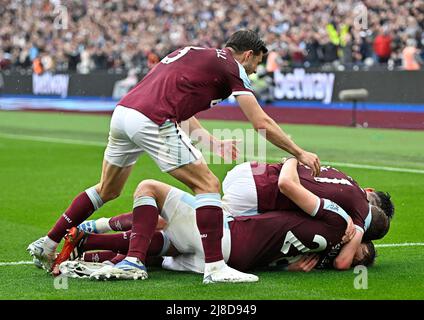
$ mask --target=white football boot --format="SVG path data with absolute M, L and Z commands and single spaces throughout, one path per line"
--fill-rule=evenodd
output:
M 56 255 L 54 251 L 52 251 L 48 252 L 45 247 L 44 244 L 45 240 L 47 236 L 39 239 L 30 244 L 27 248 L 27 250 L 33 258 L 34 263 L 36 266 L 40 264 L 45 271 L 50 272 L 54 261 L 56 257 Z
M 256 275 L 244 273 L 232 268 L 225 264 L 224 264 L 219 267 L 215 268 L 206 268 L 204 275 L 203 284 L 220 283 L 239 283 L 252 282 L 256 282 L 260 279 Z
M 147 270 L 143 263 L 138 260 L 134 263 L 125 259 L 113 266 L 106 266 L 102 268 L 91 274 L 90 279 L 103 280 L 113 279 L 132 280 L 144 280 L 148 278 Z
M 74 278 L 89 278 L 91 274 L 108 265 L 109 264 L 103 263 L 99 263 L 79 261 L 68 261 L 70 260 L 62 262 L 59 266 L 60 274 L 61 274 L 67 277 Z

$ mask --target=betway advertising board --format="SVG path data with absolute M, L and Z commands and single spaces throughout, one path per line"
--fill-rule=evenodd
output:
M 274 98 L 277 100 L 319 101 L 325 104 L 331 103 L 332 99 L 335 81 L 335 73 L 308 73 L 303 69 L 294 69 L 293 72 L 287 73 L 283 73 L 279 70 L 274 73 Z

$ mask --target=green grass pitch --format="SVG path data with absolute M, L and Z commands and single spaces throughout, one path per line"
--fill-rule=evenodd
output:
M 52 277 L 30 265 L 11 265 L 7 263 L 31 260 L 25 249 L 28 244 L 46 233 L 76 194 L 98 182 L 110 116 L 77 115 L 56 113 L 0 112 L 0 299 L 163 299 L 167 300 L 192 299 L 415 299 L 424 299 L 424 214 L 422 209 L 424 196 L 424 132 L 293 125 L 283 125 L 284 130 L 302 147 L 319 155 L 322 162 L 338 163 L 338 167 L 353 176 L 363 186 L 371 186 L 391 193 L 396 206 L 396 213 L 389 233 L 384 240 L 378 241 L 378 256 L 375 266 L 368 270 L 368 289 L 357 290 L 354 286 L 356 274 L 352 271 L 314 271 L 310 273 L 257 272 L 261 280 L 254 284 L 244 284 L 202 285 L 200 275 L 165 271 L 157 268 L 150 270 L 148 281 L 128 281 L 102 282 L 69 279 L 67 290 L 55 290 Z M 120 198 L 106 205 L 95 213 L 94 217 L 110 216 L 131 210 L 133 191 L 139 181 L 148 178 L 155 178 L 187 190 L 183 185 L 166 174 L 162 174 L 148 157 L 143 155 L 139 160 Z M 207 129 L 217 128 L 244 129 L 250 128 L 249 123 L 214 121 L 203 121 Z M 234 164 L 209 165 L 214 172 L 221 180 Z M 286 154 L 268 145 L 267 150 L 268 160 L 274 160 Z M 415 169 L 411 172 L 389 171 L 383 169 L 389 167 Z M 380 246 L 384 244 L 396 244 L 415 243 L 410 246 Z M 366 164 L 374 168 L 365 168 Z

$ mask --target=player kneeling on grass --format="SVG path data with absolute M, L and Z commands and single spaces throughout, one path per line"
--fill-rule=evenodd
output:
M 299 211 L 287 211 L 271 212 L 250 217 L 233 217 L 225 212 L 223 216 L 224 226 L 223 231 L 224 235 L 222 243 L 224 258 L 228 265 L 243 271 L 258 268 L 287 266 L 289 270 L 301 270 L 308 271 L 318 263 L 325 265 L 326 256 L 334 253 L 335 248 L 340 247 L 347 227 L 351 220 L 344 210 L 327 199 L 321 199 L 314 218 Z M 196 232 L 194 196 L 157 181 L 148 180 L 141 182 L 135 194 L 136 199 L 148 192 L 154 198 L 159 210 L 160 214 L 167 223 L 163 231 L 154 231 L 148 248 L 140 248 L 147 256 L 166 255 L 162 265 L 165 269 L 203 273 L 204 259 L 200 236 Z M 81 251 L 100 250 L 109 250 L 123 255 L 111 259 L 116 262 L 125 257 L 130 233 L 125 233 L 106 235 L 92 234 L 73 228 L 61 254 L 68 255 L 76 248 Z M 109 265 L 94 272 L 89 272 L 92 278 L 105 279 L 113 278 L 122 279 L 142 278 L 141 275 L 128 273 Z M 372 243 L 362 244 L 358 252 L 357 260 L 370 264 L 373 260 Z M 68 274 L 78 266 L 81 272 L 82 264 L 64 262 L 61 271 Z M 106 220 L 102 219 L 100 224 L 90 222 L 99 231 L 106 231 L 111 225 L 106 226 Z M 212 282 L 221 282 L 212 273 L 204 277 Z M 120 216 L 125 224 L 129 221 L 128 215 Z M 315 254 L 307 257 L 301 256 L 310 253 Z M 167 255 L 178 253 L 174 258 Z M 118 218 L 113 218 L 112 227 Z

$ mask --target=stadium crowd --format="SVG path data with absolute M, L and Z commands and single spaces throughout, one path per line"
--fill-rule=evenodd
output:
M 419 70 L 424 53 L 424 2 L 420 0 L 367 0 L 360 2 L 353 0 L 334 1 L 330 0 L 250 0 L 246 1 L 232 0 L 125 0 L 0 0 L 0 69 L 32 69 L 37 73 L 45 71 L 75 71 L 81 73 L 88 73 L 94 70 L 138 69 L 141 73 L 147 70 L 164 56 L 176 48 L 188 45 L 215 47 L 222 47 L 228 36 L 240 28 L 250 28 L 260 32 L 272 52 L 268 57 L 267 71 L 278 68 L 291 67 L 349 68 L 380 67 L 391 69 Z

